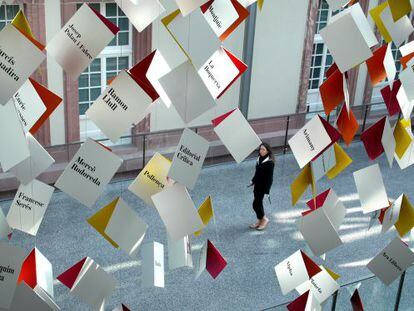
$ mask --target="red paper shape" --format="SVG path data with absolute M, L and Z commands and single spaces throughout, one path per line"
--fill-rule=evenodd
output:
M 37 283 L 36 266 L 35 249 L 33 249 L 23 262 L 21 270 L 18 279 L 17 283 L 19 284 L 23 281 L 30 287 L 33 289 L 36 287 Z
M 223 258 L 221 254 L 213 244 L 208 240 L 206 265 L 206 269 L 214 279 L 219 275 L 226 266 L 227 264 L 226 260 Z
M 57 277 L 59 281 L 70 289 L 71 289 L 75 282 L 77 278 L 77 277 L 81 270 L 87 258 L 87 256 L 80 261 L 64 272 Z
M 290 311 L 303 311 L 305 310 L 310 291 L 308 290 L 303 294 L 287 305 L 287 309 Z
M 159 95 L 148 79 L 146 75 L 155 55 L 156 51 L 155 49 L 153 52 L 148 55 L 130 69 L 129 68 L 129 73 L 131 76 L 137 83 L 148 95 L 153 101 L 157 100 L 159 97 Z
M 329 115 L 332 110 L 334 109 L 345 100 L 343 89 L 343 74 L 338 70 L 333 71 L 335 72 L 330 73 L 329 77 L 323 82 L 319 88 L 322 101 L 324 107 L 325 115 Z
M 313 199 L 309 200 L 306 204 L 308 205 L 311 210 L 315 210 L 323 205 L 331 189 L 330 188 L 325 191 L 317 195 L 315 199 Z M 316 201 L 316 206 L 315 204 Z
M 380 47 L 373 52 L 373 56 L 366 61 L 367 66 L 369 75 L 370 77 L 372 86 L 374 86 L 378 84 L 382 81 L 387 77 L 385 69 L 383 62 L 387 51 L 388 44 L 384 44 L 384 45 Z
M 359 294 L 358 289 L 355 289 L 355 290 L 350 300 L 352 305 L 353 311 L 363 311 L 364 309 L 362 301 Z
M 337 126 L 339 130 L 346 145 L 349 146 L 357 132 L 359 127 L 359 125 L 355 116 L 352 110 L 351 109 L 348 114 L 348 112 L 346 106 L 347 105 L 344 105 L 341 110 L 337 119 Z
M 114 24 L 111 22 L 97 11 L 91 7 L 87 4 L 88 6 L 97 16 L 108 28 L 115 36 L 119 31 L 120 29 Z
M 414 56 L 414 52 L 411 53 L 401 57 L 400 60 L 401 66 L 402 64 L 403 69 L 406 69 L 407 68 L 407 64 Z
M 381 141 L 384 128 L 386 119 L 386 117 L 384 117 L 370 127 L 361 134 L 361 140 L 363 143 L 368 156 L 372 160 L 374 160 L 381 155 L 384 151 L 384 149 Z
M 44 86 L 40 84 L 33 79 L 29 78 L 30 81 L 41 99 L 43 103 L 46 107 L 46 110 L 33 126 L 31 127 L 30 132 L 33 136 L 54 111 L 62 102 L 62 98 L 52 92 Z
M 213 127 L 216 127 L 217 126 L 223 121 L 232 113 L 237 109 L 238 108 L 236 108 L 212 120 L 211 120 Z
M 308 255 L 301 250 L 302 257 L 307 271 L 308 273 L 309 278 L 311 278 L 318 273 L 322 271 L 320 267 L 312 260 L 308 257 Z
M 341 138 L 340 133 L 328 122 L 325 119 L 318 115 L 319 118 L 326 132 L 330 138 L 331 139 L 331 143 L 312 159 L 310 160 L 313 161 L 316 159 L 331 146 Z
M 325 74 L 326 78 L 330 77 L 337 69 L 338 71 L 338 68 L 336 64 L 337 63 L 333 63 L 330 67 L 326 72 Z
M 397 99 L 397 94 L 401 86 L 401 82 L 399 79 L 394 81 L 393 86 L 391 91 L 391 89 L 389 85 L 388 85 L 381 89 L 381 94 L 388 111 L 389 115 L 392 116 L 401 112 L 400 106 Z

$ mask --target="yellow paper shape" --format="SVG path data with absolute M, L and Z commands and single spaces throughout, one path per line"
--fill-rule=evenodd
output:
M 162 155 L 156 152 L 151 159 L 141 171 L 136 178 L 127 189 L 143 200 L 150 206 L 154 207 L 151 197 L 164 189 L 172 184 L 172 180 L 167 177 L 171 165 L 171 161 Z
M 395 227 L 401 237 L 402 237 L 408 233 L 414 226 L 414 209 L 412 205 L 409 201 L 405 194 L 403 196 L 399 217 L 397 222 L 395 223 Z
M 170 24 L 177 18 L 183 18 L 179 9 L 177 9 L 177 10 L 173 12 L 165 17 L 161 19 L 161 21 L 167 30 L 179 47 L 189 60 L 192 63 L 191 57 L 190 56 L 182 46 L 175 36 L 171 31 L 169 28 L 169 24 Z
M 389 2 L 385 2 L 370 10 L 370 12 L 369 12 L 384 40 L 388 43 L 392 41 L 392 39 L 382 20 L 380 16 L 383 11 L 387 8 Z
M 30 37 L 34 37 L 30 26 L 29 23 L 22 10 L 19 10 L 19 11 L 14 18 L 11 23 L 14 26 L 27 36 Z
M 264 0 L 258 0 L 257 2 L 260 12 L 262 10 L 264 2 Z
M 406 126 L 404 126 L 408 123 L 403 121 L 405 120 L 401 120 L 397 122 L 397 123 L 394 130 L 394 138 L 396 142 L 395 152 L 400 159 L 401 159 L 408 148 L 412 142 L 412 139 L 408 132 L 407 133 Z
M 313 195 L 315 198 L 316 192 L 316 187 L 310 165 L 310 163 L 308 163 L 303 169 L 293 182 L 291 185 L 291 187 L 292 205 L 294 206 L 301 197 L 310 185 L 311 186 Z
M 198 209 L 198 212 L 202 221 L 205 227 L 207 225 L 213 216 L 214 214 L 211 197 L 209 196 L 208 196 Z M 195 236 L 199 236 L 202 232 L 202 230 L 199 230 L 194 233 Z
M 324 266 L 323 266 L 324 268 L 328 273 L 335 281 L 339 279 L 340 277 L 340 275 L 334 272 L 328 268 Z
M 336 161 L 336 165 L 330 170 L 326 174 L 329 179 L 333 179 L 347 167 L 352 163 L 352 160 L 339 144 L 335 143 L 334 145 L 334 149 Z
M 390 8 L 391 12 L 394 22 L 398 21 L 400 18 L 410 13 L 412 9 L 411 5 L 410 0 L 388 0 L 388 4 Z
M 107 226 L 119 199 L 119 197 L 118 197 L 89 218 L 87 220 L 88 223 L 97 231 L 109 242 L 116 248 L 119 248 L 118 244 L 115 243 L 109 236 L 105 234 L 105 230 Z

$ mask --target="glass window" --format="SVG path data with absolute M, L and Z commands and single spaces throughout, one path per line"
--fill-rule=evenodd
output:
M 20 6 L 18 5 L 1 5 L 0 8 L 0 30 L 4 28 L 4 26 L 12 21 L 15 16 L 19 11 L 20 10 Z

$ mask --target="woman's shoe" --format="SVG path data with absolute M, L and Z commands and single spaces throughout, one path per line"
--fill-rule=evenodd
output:
M 267 225 L 268 225 L 269 219 L 266 217 L 264 217 L 261 221 L 259 225 L 259 226 L 256 227 L 256 230 L 261 231 L 265 229 L 266 229 Z
M 249 228 L 253 229 L 257 229 L 261 222 L 259 221 L 253 224 L 249 225 Z

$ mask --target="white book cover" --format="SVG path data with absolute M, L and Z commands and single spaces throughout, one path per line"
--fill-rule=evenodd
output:
M 193 189 L 196 183 L 209 148 L 209 142 L 205 139 L 186 127 L 183 132 L 174 155 L 172 163 L 167 175 L 175 181 L 180 183 L 190 189 Z
M 29 149 L 30 156 L 21 162 L 11 168 L 10 171 L 22 184 L 28 184 L 49 168 L 55 161 L 50 155 L 34 137 L 30 133 L 26 133 L 26 138 Z
M 299 228 L 300 231 L 305 240 L 312 251 L 317 257 L 337 247 L 342 244 L 342 242 L 335 228 L 329 219 L 325 212 L 323 208 L 319 208 L 306 215 L 301 218 Z
M 382 227 L 381 233 L 384 233 L 388 231 L 391 227 L 395 225 L 399 218 L 402 203 L 403 197 L 403 195 L 399 196 L 386 211 L 383 218 Z
M 322 178 L 330 170 L 336 165 L 336 160 L 334 148 L 334 145 L 332 145 L 326 149 L 322 154 L 318 156 L 315 160 L 311 161 L 311 168 L 313 176 L 315 182 Z
M 228 30 L 233 23 L 237 20 L 239 16 L 235 8 L 230 0 L 214 0 L 205 13 L 203 14 L 207 22 L 216 35 L 219 37 Z
M 413 32 L 414 28 L 409 17 L 408 16 L 404 16 L 395 22 L 392 16 L 391 9 L 387 5 L 380 15 L 381 20 L 392 39 L 397 48 L 404 43 Z
M 391 89 L 392 89 L 396 75 L 397 71 L 395 64 L 395 62 L 392 49 L 392 43 L 388 43 L 387 50 L 383 61 L 383 65 L 385 69 L 387 77 L 387 82 Z
M 143 245 L 141 253 L 142 255 L 142 286 L 146 287 L 150 287 L 154 286 L 163 288 L 165 284 L 164 277 L 164 245 L 154 241 L 150 243 Z
M 79 9 L 69 20 L 63 27 L 51 40 L 46 47 L 48 54 L 54 58 L 72 79 L 77 79 L 80 75 L 116 35 L 117 31 L 113 32 L 103 20 L 105 18 L 96 14 L 88 4 L 83 4 Z M 110 21 L 106 21 L 109 25 Z
M 168 96 L 169 100 L 175 108 L 183 121 L 187 124 L 207 111 L 215 107 L 215 102 L 207 88 L 190 61 L 187 61 L 172 70 L 172 71 L 159 79 L 160 83 Z
M 121 198 L 119 199 L 109 221 L 105 229 L 105 233 L 123 250 L 130 256 L 136 256 L 138 250 L 145 236 L 148 226 L 128 204 Z
M 16 111 L 13 101 L 11 100 L 4 105 L 0 105 L 0 163 L 3 171 L 5 172 L 30 156 L 30 152 L 23 129 Z
M 396 144 L 396 142 L 394 136 L 393 131 L 389 122 L 389 118 L 387 116 L 385 122 L 385 123 L 381 140 L 381 142 L 389 164 L 391 168 L 394 159 L 394 155 Z
M 89 207 L 93 205 L 117 171 L 122 164 L 123 160 L 105 147 L 93 140 L 88 138 L 86 142 L 81 146 L 61 175 L 56 182 L 55 186 L 85 205 Z
M 261 141 L 253 129 L 243 115 L 239 109 L 236 109 L 217 125 L 213 128 L 215 132 L 231 154 L 237 163 L 241 163 L 246 158 L 256 149 L 261 145 Z
M 60 310 L 59 306 L 45 293 L 43 292 L 41 288 L 36 287 L 33 289 L 26 284 L 25 282 L 21 282 L 17 287 L 9 311 L 20 311 L 24 310 L 37 311 L 51 311 Z
M 141 32 L 161 15 L 165 10 L 161 3 L 157 0 L 115 0 L 115 1 L 138 31 Z
M 352 14 L 348 13 L 343 15 L 331 22 L 319 32 L 328 47 L 332 56 L 340 71 L 343 73 L 351 69 L 367 60 L 373 55 L 369 45 L 359 27 Z
M 177 240 L 189 235 L 203 228 L 203 223 L 185 186 L 184 186 L 177 183 L 172 186 L 152 196 L 153 202 L 168 232 L 172 239 Z
M 301 169 L 314 158 L 328 146 L 332 143 L 332 141 L 318 115 L 317 115 L 309 121 L 299 130 L 295 134 L 288 142 L 293 154 L 299 165 Z
M 393 241 L 368 263 L 367 268 L 379 278 L 384 284 L 389 285 L 395 281 L 414 261 L 414 253 L 410 249 L 403 241 L 396 237 Z
M 0 277 L 0 308 L 8 309 L 11 305 L 17 284 L 17 280 L 20 273 L 21 267 L 23 262 L 25 258 L 25 252 L 21 248 L 4 242 L 0 242 L 0 270 L 1 268 Z
M 202 273 L 206 270 L 207 256 L 208 245 L 208 241 L 205 241 L 199 253 L 198 262 L 196 269 L 196 274 L 195 279 L 199 278 Z
M 5 239 L 8 237 L 8 236 L 12 231 L 10 227 L 4 214 L 3 210 L 0 205 L 0 240 Z
M 382 175 L 378 164 L 374 164 L 372 165 L 357 171 L 353 173 L 356 186 L 361 204 L 362 209 L 364 214 L 366 214 L 389 206 L 388 196 L 384 185 Z
M 414 89 L 413 92 L 413 99 L 409 99 L 407 95 L 407 93 L 405 89 L 405 85 L 408 85 L 406 81 L 404 86 L 404 84 L 402 84 L 397 93 L 397 100 L 401 110 L 404 119 L 410 119 L 410 117 L 414 107 Z M 402 81 L 404 78 L 400 76 Z M 413 81 L 414 84 L 414 78 L 412 81 Z M 401 72 L 402 73 L 405 71 Z
M 38 230 L 50 201 L 55 188 L 37 180 L 34 180 L 26 185 L 21 184 L 18 189 L 7 215 L 7 221 L 12 228 L 22 231 L 31 235 L 36 236 Z
M 24 130 L 27 133 L 43 114 L 47 110 L 43 102 L 38 93 L 29 78 L 26 81 L 20 88 L 12 97 L 19 117 Z
M 128 72 L 122 70 L 119 74 L 86 112 L 86 116 L 94 122 L 101 130 L 113 143 L 117 142 L 122 135 L 134 124 L 138 123 L 146 116 L 146 112 L 153 101 L 131 76 Z
M 178 240 L 172 240 L 167 233 L 168 239 L 168 258 L 169 270 L 171 270 L 182 267 L 187 267 L 192 268 L 193 264 L 191 246 L 190 239 L 188 235 Z
M 180 10 L 182 15 L 185 16 L 186 16 L 198 8 L 207 1 L 205 0 L 175 0 L 176 3 Z
M 230 84 L 237 76 L 240 72 L 223 48 L 220 48 L 204 63 L 198 71 L 198 73 L 209 91 L 213 98 L 217 99 L 219 96 Z
M 44 53 L 22 33 L 15 27 L 11 24 L 7 24 L 0 32 L 0 83 L 0 105 L 5 105 L 25 82 L 29 77 L 40 65 L 46 57 Z

